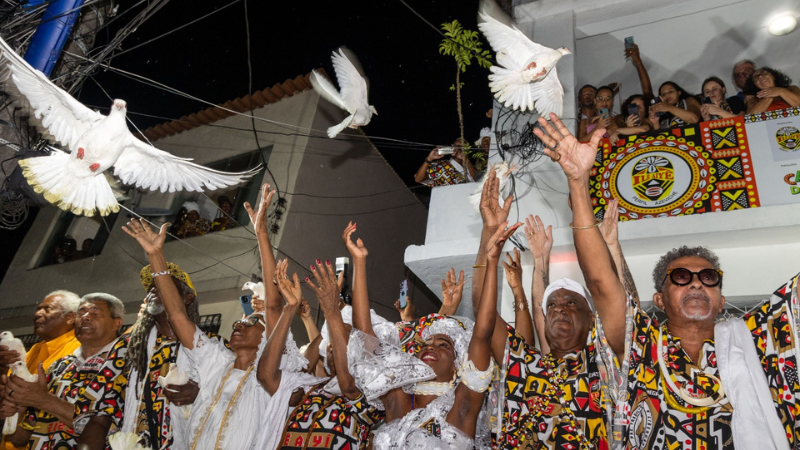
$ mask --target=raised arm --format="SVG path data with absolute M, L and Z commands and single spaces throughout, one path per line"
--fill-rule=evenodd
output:
M 139 243 L 147 255 L 150 264 L 154 282 L 167 314 L 171 326 L 181 344 L 188 349 L 193 349 L 194 333 L 198 326 L 188 317 L 183 300 L 169 272 L 163 252 L 163 247 L 170 224 L 166 223 L 161 226 L 159 232 L 155 233 L 150 226 L 142 219 L 137 220 L 133 219 L 121 228 Z
M 295 294 L 300 300 L 300 305 L 298 309 L 297 314 L 302 320 L 308 336 L 309 342 L 314 341 L 320 334 L 318 327 L 311 314 L 311 309 L 307 300 L 303 298 L 301 292 L 295 292 Z
M 514 299 L 515 323 L 515 328 L 518 334 L 531 346 L 535 346 L 535 334 L 527 298 L 522 285 L 522 276 L 523 272 L 520 257 L 520 253 L 518 249 L 514 248 L 514 259 L 506 252 L 507 261 L 502 262 L 508 284 L 512 291 Z
M 325 265 L 313 272 L 314 280 L 307 284 L 315 293 L 326 319 L 330 336 L 329 340 L 334 354 L 333 361 L 336 375 L 342 394 L 350 400 L 354 400 L 362 395 L 356 386 L 355 381 L 349 371 L 348 364 L 347 348 L 350 334 L 343 321 L 339 304 L 339 293 L 335 272 L 327 259 Z
M 455 314 L 460 304 L 462 298 L 463 290 L 465 283 L 463 270 L 460 271 L 458 279 L 456 279 L 455 273 L 455 269 L 451 268 L 447 273 L 445 279 L 441 280 L 442 286 L 442 305 L 439 311 L 439 315 L 447 316 Z
M 507 239 L 514 233 L 521 223 L 506 228 L 504 222 L 487 241 L 487 246 L 485 251 L 487 263 L 487 272 L 484 280 L 480 304 L 468 350 L 467 361 L 472 363 L 473 367 L 461 368 L 467 372 L 474 370 L 485 372 L 490 368 L 491 339 L 494 332 L 497 313 L 498 264 L 502 249 Z M 476 386 L 469 386 L 462 375 L 462 382 L 456 387 L 454 404 L 447 416 L 447 421 L 471 437 L 475 435 L 477 418 L 482 408 L 487 386 L 482 386 L 482 390 L 473 390 Z
M 499 183 L 495 171 L 489 170 L 486 176 L 479 207 L 483 224 L 479 249 L 477 253 L 475 263 L 473 267 L 472 288 L 472 305 L 473 315 L 477 314 L 483 285 L 483 280 L 487 270 L 484 249 L 487 241 L 507 219 L 513 200 L 513 195 L 508 196 L 501 207 L 499 203 Z
M 245 202 L 244 206 L 254 227 L 258 243 L 262 270 L 262 277 L 265 288 L 266 299 L 265 299 L 267 335 L 271 333 L 283 309 L 283 302 L 276 284 L 272 282 L 276 267 L 276 261 L 269 237 L 267 226 L 268 209 L 275 191 L 269 189 L 270 185 L 266 182 L 262 187 L 261 198 L 257 212 L 253 210 L 249 202 Z
M 285 298 L 286 302 L 275 326 L 270 335 L 264 351 L 258 363 L 257 372 L 257 379 L 267 392 L 273 396 L 280 386 L 282 374 L 280 367 L 281 360 L 292 320 L 300 305 L 300 299 L 293 294 L 301 288 L 296 272 L 290 280 L 286 271 L 288 264 L 286 259 L 276 265 L 275 277 L 280 294 Z
M 615 264 L 620 282 L 622 283 L 626 291 L 638 306 L 640 303 L 638 293 L 631 273 L 624 257 L 618 238 L 619 204 L 618 199 L 614 198 L 608 204 L 603 221 L 599 227 L 608 248 L 611 254 Z
M 532 314 L 534 327 L 538 336 L 539 348 L 544 355 L 550 351 L 545 332 L 545 318 L 542 308 L 544 292 L 549 283 L 549 267 L 550 255 L 553 243 L 552 232 L 552 225 L 545 228 L 539 216 L 530 215 L 525 221 L 526 225 L 524 230 L 534 261 L 534 272 L 532 278 L 531 294 L 532 298 Z
M 632 48 L 626 49 L 625 52 L 625 56 L 630 58 L 636 68 L 640 82 L 644 99 L 648 104 L 654 97 L 651 82 L 648 72 L 641 58 L 638 46 L 639 45 L 633 44 Z
M 542 117 L 538 119 L 543 128 L 533 130 L 542 139 L 546 147 L 544 153 L 555 158 L 567 177 L 573 209 L 573 221 L 570 225 L 573 230 L 573 237 L 579 264 L 588 288 L 592 295 L 609 342 L 613 350 L 621 355 L 623 350 L 625 337 L 626 301 L 625 290 L 618 278 L 613 260 L 598 228 L 599 222 L 593 214 L 589 190 L 589 173 L 594 163 L 599 142 L 605 130 L 596 130 L 589 144 L 580 144 L 555 114 L 549 115 L 555 128 Z
M 352 297 L 353 319 L 353 326 L 358 329 L 369 335 L 375 336 L 372 326 L 370 313 L 366 274 L 366 263 L 368 251 L 359 237 L 354 243 L 350 236 L 356 231 L 357 223 L 350 222 L 344 231 L 342 235 L 343 240 L 353 260 L 353 293 Z

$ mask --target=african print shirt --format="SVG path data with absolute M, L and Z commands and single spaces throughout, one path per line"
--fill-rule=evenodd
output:
M 371 426 L 384 419 L 384 413 L 369 405 L 363 395 L 352 401 L 341 395 L 336 395 L 324 389 L 327 382 L 318 385 L 308 392 L 289 416 L 281 440 L 281 449 L 321 448 L 335 450 L 351 450 L 367 448 Z
M 725 398 L 719 398 L 718 372 L 714 341 L 706 340 L 702 346 L 699 364 L 692 361 L 681 347 L 679 338 L 671 336 L 666 326 L 661 326 L 640 309 L 636 310 L 634 332 L 631 337 L 630 370 L 628 386 L 629 400 L 626 407 L 629 420 L 627 448 L 631 450 L 663 448 L 699 449 L 734 449 L 731 425 L 733 408 Z M 799 450 L 800 435 L 798 429 L 800 413 L 796 400 L 800 387 L 798 383 L 793 343 L 794 339 L 791 287 L 790 283 L 777 290 L 771 298 L 744 318 L 746 325 L 750 329 L 768 381 L 778 415 L 786 430 L 790 446 Z M 713 407 L 698 407 L 688 404 L 668 386 L 665 376 L 670 376 L 675 386 L 685 388 L 690 395 L 709 396 L 719 401 Z M 669 374 L 662 373 L 657 359 L 660 348 Z M 658 346 L 660 330 L 664 330 Z
M 432 162 L 429 166 L 427 170 L 430 186 L 435 187 L 449 185 L 461 184 L 466 182 L 463 172 L 463 169 L 456 170 L 453 164 L 448 160 L 437 160 Z
M 529 345 L 509 325 L 506 362 L 505 397 L 501 434 L 493 437 L 494 448 L 507 449 L 608 449 L 605 409 L 609 402 L 603 397 L 597 361 L 598 355 L 595 343 L 590 343 L 580 352 L 568 354 L 564 358 L 556 360 Z M 591 342 L 595 342 L 595 328 L 592 328 Z
M 82 348 L 77 349 L 74 353 L 58 360 L 51 365 L 47 377 L 48 392 L 71 403 L 75 402 L 86 384 L 92 380 L 101 366 L 114 343 L 112 342 L 96 354 L 84 360 L 81 352 Z M 67 426 L 53 415 L 44 411 L 38 410 L 35 414 L 35 426 L 29 442 L 27 448 L 34 450 L 72 449 L 77 447 L 76 436 L 72 427 Z
M 152 449 L 170 449 L 173 440 L 170 416 L 170 409 L 162 388 L 157 382 L 159 376 L 166 376 L 170 363 L 176 363 L 178 342 L 160 334 L 157 334 L 146 378 L 140 385 L 141 398 L 136 421 L 136 431 L 140 438 L 140 444 Z M 123 371 L 130 335 L 126 334 L 117 341 L 94 380 L 87 386 L 76 404 L 75 428 L 80 432 L 93 415 L 109 417 L 115 429 L 121 429 L 123 421 L 123 414 L 125 407 L 125 394 L 128 383 L 129 371 Z

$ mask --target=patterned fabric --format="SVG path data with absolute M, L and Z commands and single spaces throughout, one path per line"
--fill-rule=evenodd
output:
M 660 117 L 660 128 L 662 129 L 674 127 L 681 127 L 687 124 L 682 120 L 682 119 L 670 113 L 666 113 Z M 687 110 L 686 99 L 682 99 L 674 105 L 682 109 Z
M 447 159 L 433 161 L 428 167 L 427 171 L 430 184 L 433 187 L 461 184 L 466 182 L 463 172 L 463 169 L 457 170 L 450 161 L 448 157 Z
M 714 377 L 718 376 L 714 342 L 706 339 L 702 348 L 699 366 L 695 364 L 680 346 L 680 339 L 671 335 L 664 325 L 662 341 L 664 360 L 670 373 L 663 375 L 658 362 L 659 324 L 637 308 L 634 333 L 628 337 L 632 348 L 630 355 L 629 402 L 626 407 L 630 423 L 627 448 L 631 450 L 657 448 L 734 449 L 731 430 L 732 408 L 725 398 L 719 399 L 717 393 L 720 387 Z M 753 339 L 768 381 L 777 413 L 786 430 L 790 446 L 800 450 L 800 410 L 797 399 L 800 388 L 798 383 L 795 338 L 797 331 L 793 303 L 792 288 L 796 279 L 779 288 L 770 299 L 744 318 Z M 670 376 L 677 386 L 683 386 L 690 394 L 699 392 L 719 400 L 719 404 L 706 409 L 686 404 L 680 396 L 672 392 L 666 383 L 665 376 Z
M 384 414 L 367 403 L 363 395 L 356 400 L 350 401 L 342 395 L 335 395 L 327 391 L 324 382 L 308 392 L 300 403 L 289 416 L 281 440 L 281 449 L 293 449 L 320 448 L 336 450 L 344 449 L 351 450 L 367 448 L 371 426 L 384 418 Z
M 168 403 L 161 386 L 157 383 L 158 377 L 167 375 L 169 364 L 176 362 L 178 342 L 158 333 L 156 339 L 152 357 L 149 364 L 145 382 L 141 384 L 141 401 L 137 416 L 137 433 L 140 437 L 140 444 L 152 449 L 169 449 L 172 444 L 172 430 Z M 94 380 L 88 385 L 76 403 L 75 429 L 80 432 L 93 415 L 109 417 L 113 425 L 112 430 L 121 428 L 125 406 L 125 393 L 128 383 L 129 371 L 123 371 L 130 334 L 126 334 L 117 341 Z
M 511 449 L 574 449 L 587 448 L 608 449 L 605 411 L 613 409 L 602 388 L 597 362 L 596 329 L 591 330 L 591 341 L 581 352 L 568 354 L 564 358 L 554 361 L 531 346 L 509 326 L 508 331 L 505 383 L 505 400 L 501 433 L 493 437 L 494 448 Z
M 48 392 L 71 403 L 75 402 L 86 384 L 93 379 L 107 356 L 109 348 L 106 349 L 84 361 L 76 354 L 69 355 L 55 362 L 51 367 L 47 375 Z M 35 427 L 27 448 L 34 450 L 46 450 L 66 448 L 75 448 L 77 444 L 76 436 L 72 428 L 68 427 L 53 415 L 44 411 L 36 411 L 35 418 Z

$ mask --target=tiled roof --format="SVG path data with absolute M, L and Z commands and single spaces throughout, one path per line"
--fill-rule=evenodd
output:
M 221 108 L 225 108 L 246 114 L 250 109 L 250 95 L 245 95 L 217 106 L 207 108 L 172 121 L 153 126 L 146 129 L 141 133 L 151 142 L 232 116 L 235 114 Z M 276 103 L 285 97 L 289 97 L 312 88 L 310 81 L 310 73 L 304 75 L 300 75 L 293 79 L 288 79 L 282 83 L 277 83 L 273 86 L 253 93 L 252 98 L 253 109 L 259 108 L 269 104 Z M 328 77 L 324 69 L 318 69 L 323 76 Z

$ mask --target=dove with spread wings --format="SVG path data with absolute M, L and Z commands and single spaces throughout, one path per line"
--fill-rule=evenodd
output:
M 552 49 L 533 42 L 523 33 L 513 25 L 509 26 L 483 12 L 480 11 L 478 28 L 483 32 L 495 52 L 497 64 L 489 69 L 493 72 L 489 77 L 491 90 L 499 101 L 506 106 L 523 112 L 537 110 L 541 116 L 547 116 L 551 111 L 560 117 L 562 113 L 564 92 L 557 75 L 556 65 L 562 56 L 572 53 L 566 48 Z
M 138 139 L 128 130 L 126 122 L 127 103 L 122 100 L 114 100 L 108 116 L 92 110 L 55 85 L 42 73 L 34 69 L 0 38 L 0 71 L 5 90 L 12 95 L 15 101 L 33 112 L 32 118 L 38 119 L 48 138 L 69 148 L 70 154 L 53 148 L 50 156 L 30 158 L 20 161 L 24 176 L 36 192 L 43 194 L 46 200 L 63 209 L 79 215 L 109 214 L 120 209 L 104 172 L 113 167 L 113 174 L 124 183 L 147 189 L 174 192 L 180 190 L 199 191 L 205 189 L 212 190 L 239 184 L 259 171 L 261 166 L 246 172 L 230 173 L 210 169 L 158 149 Z
M 314 69 L 311 74 L 310 81 L 316 92 L 322 97 L 350 114 L 347 118 L 339 124 L 328 128 L 327 133 L 330 138 L 334 138 L 346 127 L 355 128 L 369 124 L 373 114 L 378 114 L 374 106 L 370 105 L 368 99 L 368 84 L 357 58 L 352 52 L 343 47 L 332 54 L 332 61 L 341 90 L 340 93 L 330 81 L 321 75 Z

